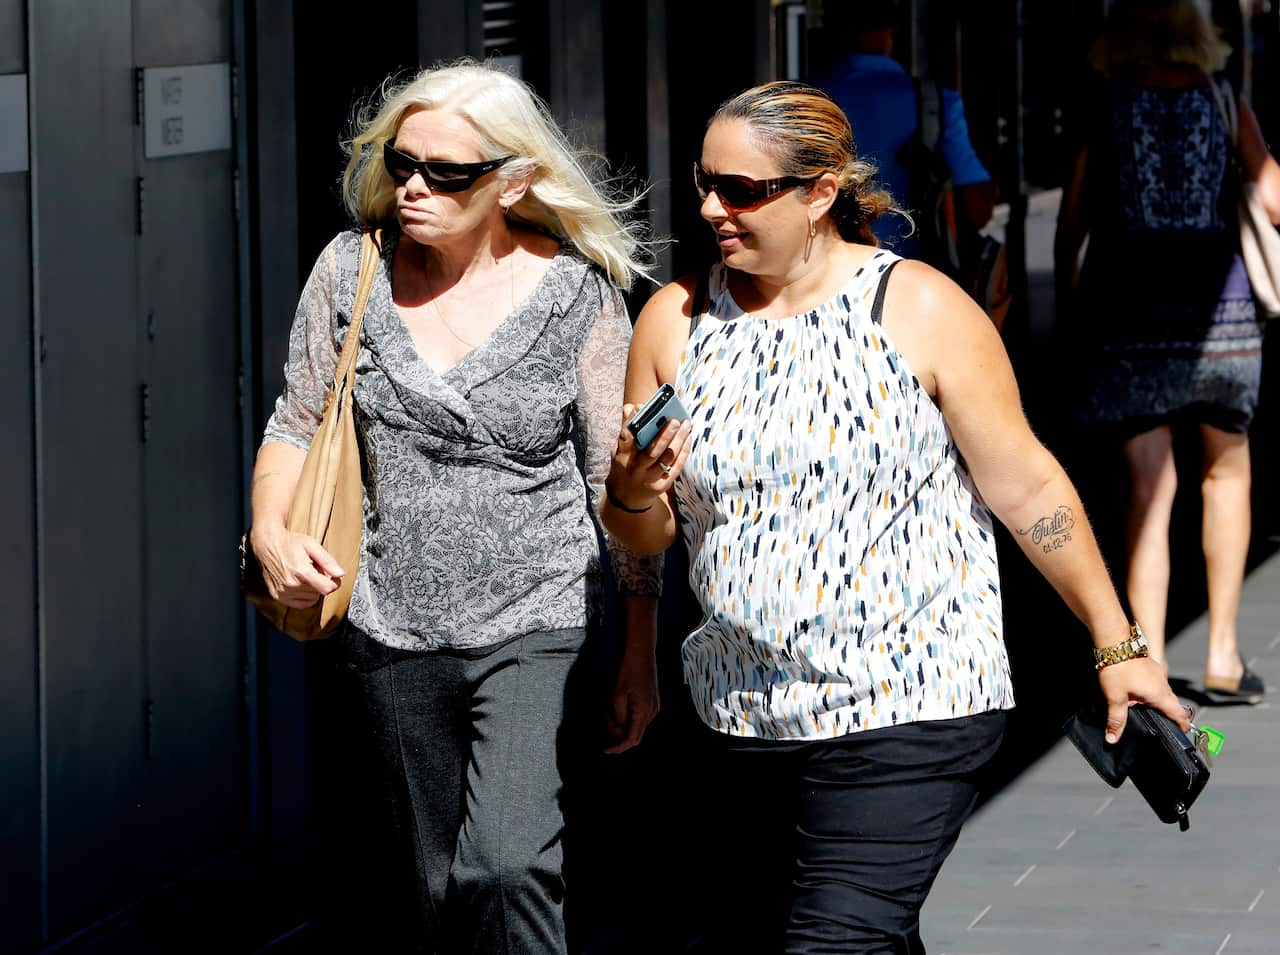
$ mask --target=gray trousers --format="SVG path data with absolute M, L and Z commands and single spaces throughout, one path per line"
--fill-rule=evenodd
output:
M 531 633 L 484 650 L 413 652 L 390 649 L 349 627 L 339 652 L 367 717 L 367 733 L 378 754 L 380 801 L 393 827 L 393 844 L 404 850 L 403 867 L 367 874 L 378 881 L 413 880 L 415 915 L 402 924 L 396 950 L 458 955 L 553 955 L 566 952 L 563 912 L 563 781 L 580 752 L 582 721 L 569 703 L 571 674 L 578 662 L 586 631 L 578 629 Z M 395 897 L 403 887 L 387 884 L 388 896 Z M 370 935 L 387 935 L 387 925 L 378 925 Z

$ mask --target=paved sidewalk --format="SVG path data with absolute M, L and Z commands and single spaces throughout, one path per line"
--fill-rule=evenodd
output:
M 1130 783 L 1115 791 L 1102 782 L 1067 741 L 1059 743 L 971 819 L 924 908 L 923 934 L 931 955 L 1113 955 L 1154 951 L 1185 955 L 1280 955 L 1280 554 L 1258 567 L 1246 582 L 1240 622 L 1242 653 L 1271 689 L 1269 700 L 1256 706 L 1202 707 L 1196 719 L 1226 733 L 1225 750 L 1215 761 L 1209 785 L 1190 812 L 1191 828 L 1186 834 L 1160 822 Z M 1202 673 L 1208 621 L 1201 617 L 1170 642 L 1170 675 L 1191 684 L 1182 695 L 1195 704 Z

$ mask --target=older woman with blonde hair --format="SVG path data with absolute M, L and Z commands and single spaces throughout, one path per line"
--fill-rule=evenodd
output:
M 1115 435 L 1128 465 L 1130 490 L 1127 519 L 1127 593 L 1131 611 L 1145 626 L 1153 655 L 1163 660 L 1170 575 L 1170 522 L 1177 484 L 1173 435 L 1185 432 L 1201 450 L 1202 543 L 1207 575 L 1209 630 L 1204 685 L 1210 698 L 1257 703 L 1265 685 L 1243 662 L 1236 630 L 1251 527 L 1249 428 L 1259 395 L 1264 330 L 1241 255 L 1234 205 L 1240 177 L 1254 182 L 1273 222 L 1280 222 L 1280 166 L 1270 155 L 1251 107 L 1225 80 L 1213 78 L 1230 53 L 1196 0 L 1116 0 L 1090 57 L 1102 80 L 1061 206 L 1055 252 L 1057 279 L 1089 360 L 1084 375 L 1083 420 Z M 1088 246 L 1082 265 L 1079 253 L 1087 236 Z
M 1187 717 L 1120 606 L 1073 485 L 1022 417 L 1015 380 L 997 331 L 968 295 L 941 273 L 877 247 L 871 226 L 891 204 L 856 154 L 849 122 L 829 96 L 802 83 L 778 82 L 747 90 L 721 104 L 708 125 L 693 177 L 722 259 L 705 276 L 689 275 L 657 292 L 638 317 L 629 363 L 626 413 L 663 383 L 672 383 L 691 419 L 671 422 L 643 449 L 622 429 L 603 507 L 606 526 L 636 551 L 658 553 L 682 534 L 704 619 L 683 644 L 684 673 L 718 770 L 691 805 L 714 844 L 699 900 L 720 900 L 705 913 L 707 952 L 920 953 L 919 910 L 976 799 L 978 774 L 998 747 L 1013 691 L 1004 641 L 993 515 L 1015 531 L 1025 553 L 1082 620 L 1105 661 L 1097 674 L 1108 705 L 1107 736 L 1119 737 L 1132 701 L 1148 701 L 1187 728 Z M 1061 647 L 1064 666 L 1076 651 Z
M 299 608 L 313 603 L 347 573 L 315 540 L 284 528 L 290 500 L 347 332 L 364 229 L 381 229 L 381 260 L 361 329 L 355 395 L 365 474 L 364 537 L 341 652 L 369 714 L 369 745 L 380 753 L 388 808 L 399 828 L 406 872 L 378 871 L 391 890 L 402 881 L 417 886 L 417 925 L 396 950 L 563 953 L 562 786 L 590 724 L 566 715 L 575 700 L 567 688 L 595 608 L 601 560 L 595 514 L 616 432 L 631 326 L 620 294 L 644 268 L 644 241 L 628 218 L 635 198 L 619 197 L 591 177 L 541 101 L 521 81 L 486 65 L 464 62 L 423 72 L 405 84 L 388 86 L 358 120 L 342 190 L 356 228 L 339 234 L 321 253 L 303 291 L 291 334 L 285 386 L 265 433 L 254 474 L 252 545 L 275 597 Z M 635 556 L 609 539 L 610 557 L 622 590 L 627 638 L 607 726 L 602 712 L 597 738 L 617 751 L 636 744 L 657 707 L 653 654 L 659 563 Z

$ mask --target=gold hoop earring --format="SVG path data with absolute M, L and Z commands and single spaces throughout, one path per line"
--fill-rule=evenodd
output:
M 808 221 L 809 229 L 808 234 L 810 239 L 816 237 L 816 222 L 811 216 Z

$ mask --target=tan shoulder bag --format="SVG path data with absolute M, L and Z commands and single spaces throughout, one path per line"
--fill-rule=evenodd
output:
M 1235 169 L 1238 191 L 1236 203 L 1242 256 L 1260 315 L 1266 318 L 1273 318 L 1280 314 L 1280 233 L 1272 223 L 1257 192 L 1256 184 L 1248 179 L 1240 161 L 1238 111 L 1233 98 L 1228 102 L 1215 82 L 1211 80 L 1210 85 L 1230 134 L 1233 150 L 1231 162 Z
M 320 422 L 309 448 L 295 489 L 286 523 L 287 529 L 314 537 L 345 571 L 339 588 L 303 610 L 285 606 L 271 597 L 246 533 L 241 539 L 241 584 L 246 597 L 273 626 L 299 641 L 329 637 L 346 616 L 359 561 L 363 521 L 363 490 L 359 449 L 353 415 L 353 385 L 363 317 L 380 261 L 381 232 L 364 232 L 358 284 L 347 334 Z

